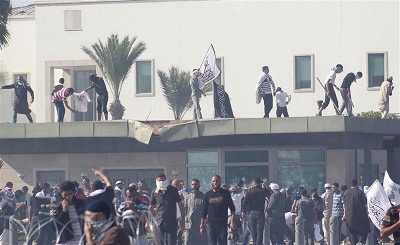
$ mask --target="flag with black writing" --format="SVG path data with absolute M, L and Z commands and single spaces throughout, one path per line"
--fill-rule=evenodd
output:
M 217 78 L 221 72 L 216 63 L 216 56 L 215 51 L 213 45 L 210 45 L 210 46 L 200 66 L 199 70 L 201 74 L 199 77 L 200 82 L 199 83 L 199 88 L 202 88 L 203 86 Z
M 215 82 L 213 80 L 213 88 L 214 106 L 215 118 L 219 117 L 220 118 L 234 118 L 229 96 L 222 87 Z

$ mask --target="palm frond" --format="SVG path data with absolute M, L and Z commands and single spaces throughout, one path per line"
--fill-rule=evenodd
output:
M 10 33 L 8 30 L 8 19 L 11 14 L 12 6 L 11 7 L 11 2 L 8 0 L 1 0 L 0 3 L 0 49 L 1 49 L 6 46 L 7 46 L 10 40 Z

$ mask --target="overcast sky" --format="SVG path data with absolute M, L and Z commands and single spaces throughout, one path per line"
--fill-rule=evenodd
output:
M 34 0 L 11 0 L 13 8 L 14 7 L 18 7 L 25 6 L 31 4 L 32 4 L 36 1 Z

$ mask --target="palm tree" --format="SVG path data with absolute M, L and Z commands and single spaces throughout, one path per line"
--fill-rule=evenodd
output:
M 189 82 L 190 76 L 190 72 L 186 71 L 179 71 L 179 69 L 173 66 L 169 70 L 169 76 L 163 71 L 157 70 L 158 75 L 160 79 L 163 92 L 166 100 L 169 107 L 173 112 L 175 120 L 181 120 L 190 107 L 194 104 L 191 99 L 191 90 Z
M 7 46 L 10 39 L 10 34 L 7 28 L 8 18 L 11 14 L 12 7 L 11 4 L 10 0 L 1 0 L 0 3 L 0 49 L 4 48 L 3 47 Z
M 91 48 L 83 46 L 81 47 L 84 52 L 89 55 L 92 60 L 96 62 L 102 73 L 106 82 L 107 82 L 111 89 L 114 99 L 109 108 L 113 119 L 122 119 L 125 109 L 119 99 L 123 83 L 126 79 L 131 69 L 133 64 L 136 60 L 147 48 L 145 42 L 139 42 L 134 46 L 137 37 L 130 38 L 129 36 L 125 36 L 121 42 L 119 39 L 118 34 L 112 34 L 107 39 L 105 46 L 99 39 L 98 43 L 92 44 Z

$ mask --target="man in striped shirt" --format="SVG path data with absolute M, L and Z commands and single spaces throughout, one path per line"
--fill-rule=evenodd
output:
M 52 97 L 52 101 L 56 107 L 57 111 L 57 122 L 63 122 L 64 117 L 65 113 L 65 106 L 66 107 L 71 111 L 74 113 L 76 112 L 75 110 L 71 108 L 68 104 L 67 98 L 73 94 L 74 93 L 74 89 L 71 87 L 69 88 L 63 88 L 60 90 L 54 93 L 54 94 Z
M 341 232 L 342 219 L 344 215 L 343 201 L 344 199 L 344 193 L 339 190 L 339 184 L 337 183 L 333 183 L 332 186 L 333 195 L 332 210 L 332 216 L 334 217 L 338 217 L 339 223 L 339 238 L 341 242 L 343 240 L 343 236 Z
M 273 106 L 273 96 L 275 96 L 275 84 L 272 78 L 269 74 L 269 67 L 267 66 L 263 66 L 262 69 L 263 73 L 260 77 L 257 83 L 257 98 L 259 94 L 263 98 L 264 102 L 264 118 L 268 118 Z M 257 99 L 257 103 L 261 102 Z

